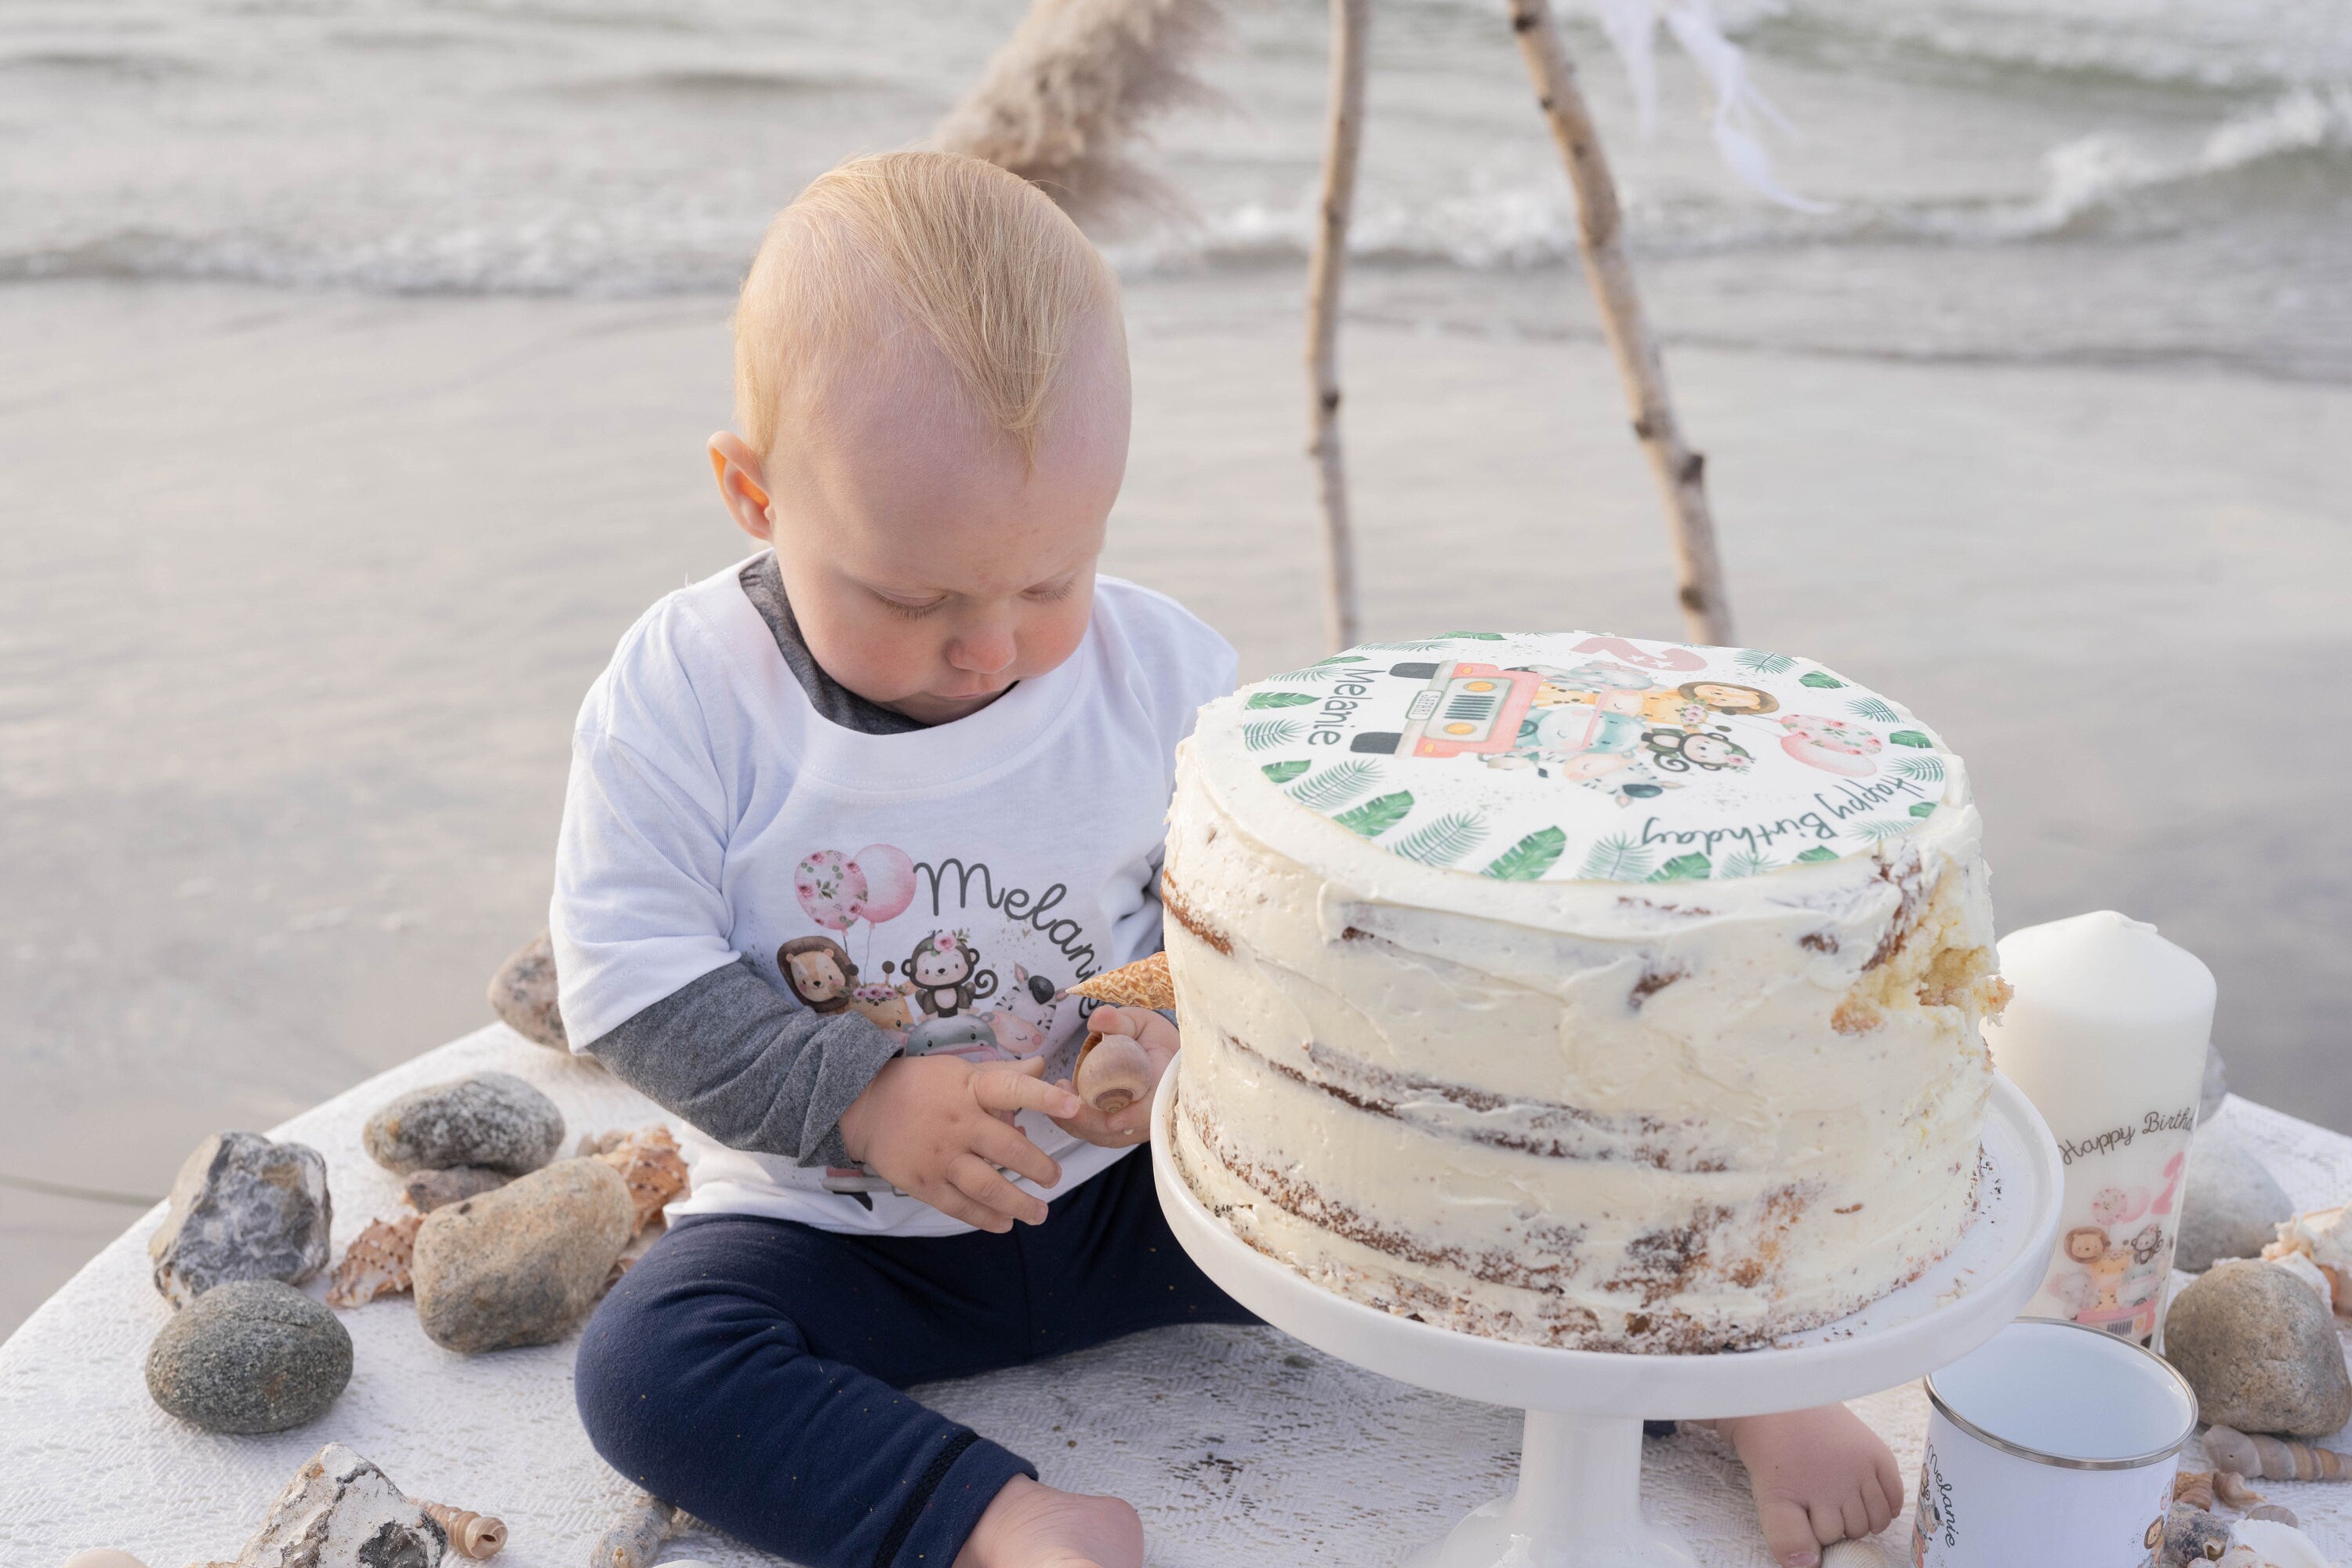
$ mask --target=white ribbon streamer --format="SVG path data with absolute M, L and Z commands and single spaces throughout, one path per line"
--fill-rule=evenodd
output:
M 1832 210 L 1832 205 L 1797 195 L 1779 180 L 1760 132 L 1768 125 L 1793 136 L 1796 129 L 1751 80 L 1742 51 L 1725 36 L 1707 0 L 1592 0 L 1600 23 L 1626 69 L 1643 136 L 1654 132 L 1659 94 L 1656 77 L 1655 33 L 1662 21 L 1709 82 L 1716 99 L 1710 131 L 1719 157 L 1734 177 L 1771 202 L 1798 211 L 1819 214 Z

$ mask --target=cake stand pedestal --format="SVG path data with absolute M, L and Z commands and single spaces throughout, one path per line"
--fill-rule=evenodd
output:
M 1243 1242 L 1202 1206 L 1175 1166 L 1171 1133 L 1179 1073 L 1164 1073 L 1155 1099 L 1151 1152 L 1159 1197 L 1175 1236 L 1202 1269 L 1231 1296 L 1272 1324 L 1339 1358 L 1426 1389 L 1528 1412 L 1517 1489 L 1473 1512 L 1442 1541 L 1406 1559 L 1409 1568 L 1695 1568 L 1696 1559 L 1675 1531 L 1645 1521 L 1638 1507 L 1643 1419 L 1708 1419 L 1798 1409 L 1857 1397 L 1922 1376 L 1975 1348 L 2010 1321 L 2036 1291 L 2057 1237 L 2063 1181 L 2058 1152 L 2047 1127 L 2022 1093 L 2003 1078 L 1995 1079 L 1982 1147 L 1978 1211 L 1952 1254 L 1911 1283 L 1841 1321 L 1753 1351 L 1698 1355 L 1648 1355 L 1555 1349 L 1465 1334 L 1388 1313 L 1328 1291 Z

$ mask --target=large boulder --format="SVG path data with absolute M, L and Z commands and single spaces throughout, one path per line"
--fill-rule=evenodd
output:
M 2294 1216 L 2294 1204 L 2253 1153 L 2242 1142 L 2215 1127 L 2199 1130 L 2191 1142 L 2187 1165 L 2175 1267 L 2200 1274 L 2222 1258 L 2256 1258 L 2274 1237 L 2276 1225 Z
M 310 1277 L 327 1265 L 331 1216 L 325 1163 L 317 1152 L 298 1142 L 276 1142 L 253 1132 L 226 1132 L 207 1137 L 188 1157 L 174 1181 L 163 1222 L 148 1241 L 155 1288 L 176 1307 L 183 1307 L 221 1283 L 236 1280 L 274 1279 L 294 1284 Z
M 426 1335 L 446 1348 L 466 1353 L 554 1342 L 567 1335 L 590 1312 L 636 1226 L 629 1184 L 614 1167 L 598 1158 L 574 1158 L 557 1163 L 489 1193 L 439 1208 L 426 1216 L 417 1235 L 412 1267 L 416 1312 Z
M 299 1290 L 275 1280 L 238 1280 L 218 1285 L 166 1322 L 151 1345 L 145 1371 L 149 1391 L 159 1406 L 174 1415 L 212 1431 L 236 1434 L 272 1433 L 304 1425 L 322 1415 L 348 1384 L 353 1365 L 351 1337 L 331 1311 Z
M 471 1165 L 518 1175 L 544 1166 L 563 1142 L 564 1121 L 560 1110 L 542 1092 L 509 1073 L 490 1072 L 415 1090 L 390 1102 L 369 1119 L 362 1132 L 365 1150 L 378 1163 L 401 1175 L 422 1170 Z
M 2185 1289 L 2170 1306 L 2165 1321 L 2165 1354 L 2195 1388 L 2203 1420 L 2243 1431 L 2314 1438 L 2330 1436 L 2352 1419 L 2352 1380 L 2330 1311 L 2310 1287 L 2286 1270 L 2261 1261 L 2224 1260 Z
M 303 1466 L 271 1507 L 261 1528 L 235 1561 L 234 1568 L 436 1568 L 453 1557 L 444 1528 L 391 1482 L 378 1468 L 342 1445 L 330 1444 Z

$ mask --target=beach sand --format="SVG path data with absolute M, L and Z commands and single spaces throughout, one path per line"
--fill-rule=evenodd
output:
M 702 440 L 728 418 L 725 299 L 370 298 L 208 285 L 67 282 L 0 288 L 0 1101 L 10 1109 L 0 1172 L 152 1195 L 205 1132 L 268 1125 L 484 1020 L 488 973 L 542 922 L 572 713 L 617 637 L 649 601 L 749 552 L 712 498 Z M 2258 1100 L 2352 1131 L 2338 997 L 2352 975 L 2340 939 L 2352 911 L 2351 730 L 2340 715 L 2352 643 L 2352 388 L 2170 368 L 2027 367 L 1683 348 L 1670 354 L 1686 425 L 1706 451 L 1741 641 L 1810 654 L 1912 705 L 1972 763 L 2003 929 L 2104 906 L 2154 921 L 2215 968 L 2233 1085 Z M 1658 510 L 1598 343 L 1447 334 L 1354 322 L 1344 346 L 1368 636 L 1485 626 L 1681 636 Z M 1180 596 L 1236 643 L 1245 678 L 1317 657 L 1320 590 L 1295 320 L 1275 285 L 1237 313 L 1229 284 L 1174 279 L 1131 289 L 1138 401 L 1133 457 L 1105 566 Z M 129 1208 L 0 1190 L 0 1333 L 11 1328 L 131 1215 Z

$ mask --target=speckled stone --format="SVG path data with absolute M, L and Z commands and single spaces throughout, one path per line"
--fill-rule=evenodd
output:
M 2165 1321 L 2165 1354 L 2190 1383 L 2198 1396 L 2203 1420 L 2244 1431 L 2316 1438 L 2332 1435 L 2352 1419 L 2352 1382 L 2330 1312 L 2308 1286 L 2284 1269 L 2259 1261 L 2224 1260 L 2191 1284 L 2173 1301 Z
M 476 1166 L 459 1166 L 438 1170 L 420 1171 L 411 1174 L 404 1184 L 404 1194 L 412 1207 L 421 1214 L 486 1193 L 508 1184 L 513 1178 L 506 1173 Z
M 543 930 L 507 959 L 489 982 L 488 999 L 496 1016 L 528 1040 L 558 1050 L 569 1051 L 568 1037 L 558 1007 L 557 980 L 550 931 Z
M 2252 1152 L 2220 1128 L 2206 1128 L 2195 1134 L 2188 1159 L 2175 1266 L 2189 1272 L 2203 1272 L 2221 1258 L 2255 1258 L 2274 1237 L 2276 1224 L 2294 1216 L 2294 1204 Z
M 166 1323 L 151 1345 L 145 1373 L 151 1395 L 166 1412 L 211 1431 L 238 1434 L 275 1433 L 309 1423 L 324 1414 L 348 1383 L 352 1366 L 352 1342 L 331 1310 L 299 1291 L 275 1280 L 239 1280 L 217 1285 Z
M 583 1321 L 605 1287 L 614 1266 L 635 1232 L 635 1207 L 626 1181 L 601 1158 L 574 1158 L 555 1163 L 492 1192 L 437 1209 L 426 1216 L 417 1237 L 412 1268 L 418 1321 L 430 1339 L 450 1350 L 469 1353 L 559 1341 Z
M 398 1173 L 471 1165 L 517 1174 L 538 1169 L 552 1158 L 563 1141 L 564 1121 L 560 1110 L 541 1092 L 510 1074 L 490 1072 L 409 1092 L 379 1110 L 366 1123 L 362 1138 L 367 1152 L 378 1163 Z
M 297 1142 L 278 1143 L 253 1132 L 228 1132 L 209 1136 L 193 1151 L 174 1180 L 164 1221 L 148 1241 L 155 1289 L 178 1308 L 226 1281 L 257 1279 L 299 1282 L 314 1275 L 328 1263 L 331 1210 L 324 1159 L 315 1151 Z

